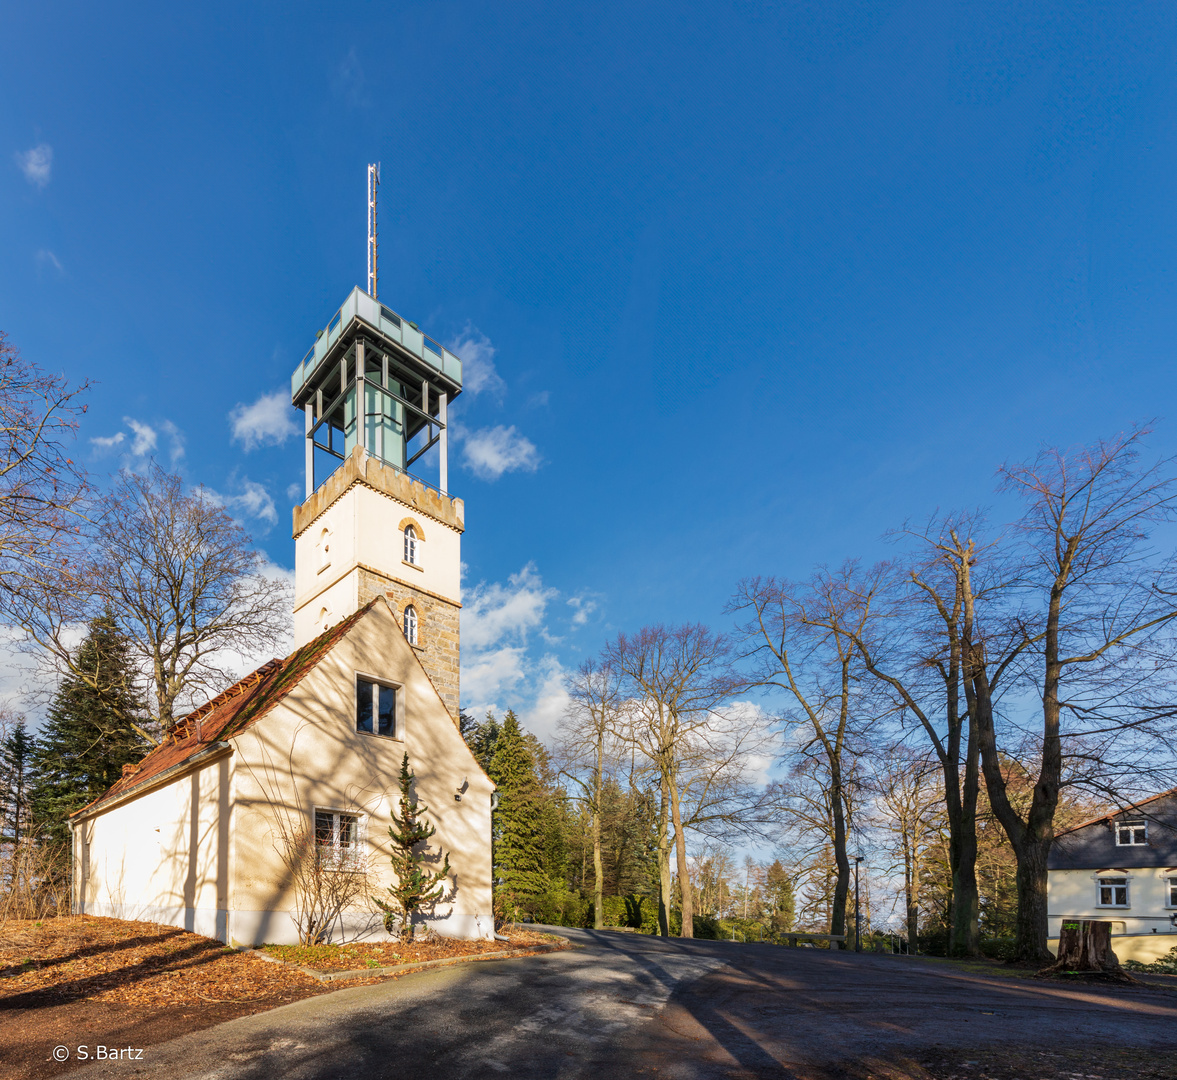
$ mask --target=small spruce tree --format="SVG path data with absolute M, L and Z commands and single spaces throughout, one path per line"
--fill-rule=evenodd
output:
M 413 790 L 414 773 L 410 771 L 408 753 L 404 754 L 401 768 L 399 810 L 393 808 L 389 835 L 392 842 L 391 864 L 397 881 L 387 889 L 392 902 L 373 896 L 373 901 L 384 913 L 385 928 L 391 933 L 397 933 L 397 923 L 412 936 L 412 919 L 415 912 L 436 903 L 444 893 L 444 883 L 450 871 L 448 853 L 442 852 L 444 863 L 439 871 L 425 869 L 425 845 L 437 829 L 422 817 L 429 807 L 419 803 Z

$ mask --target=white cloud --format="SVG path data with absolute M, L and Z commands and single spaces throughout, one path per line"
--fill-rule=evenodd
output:
M 545 586 L 534 564 L 528 564 L 505 583 L 481 583 L 463 598 L 461 617 L 462 649 L 462 695 L 467 708 L 477 717 L 494 710 L 500 717 L 509 708 L 514 708 L 526 728 L 542 738 L 550 737 L 566 705 L 565 672 L 558 658 L 550 653 L 534 657 L 529 646 L 533 637 L 548 638 L 545 623 L 548 606 L 558 595 L 557 590 Z
M 44 189 L 51 179 L 53 150 L 50 145 L 42 143 L 25 152 L 17 152 L 15 156 L 17 163 L 28 182 L 40 189 Z
M 41 269 L 52 267 L 59 276 L 64 276 L 64 267 L 54 252 L 48 249 L 41 249 L 36 252 L 35 258 L 38 268 Z
M 493 361 L 497 351 L 489 339 L 468 322 L 463 331 L 447 343 L 447 347 L 462 359 L 462 390 L 474 397 L 486 390 L 496 397 L 501 397 L 507 386 L 497 372 Z
M 541 462 L 541 457 L 535 445 L 512 426 L 497 425 L 490 428 L 460 431 L 464 463 L 478 478 L 490 481 L 496 480 L 506 472 L 517 471 L 536 472 Z
M 275 503 L 265 486 L 246 477 L 238 481 L 235 477 L 230 477 L 230 483 L 238 490 L 233 494 L 224 494 L 211 489 L 205 489 L 209 497 L 220 505 L 242 517 L 262 521 L 272 526 L 278 522 L 278 516 Z
M 545 587 L 534 563 L 529 563 L 517 573 L 510 576 L 506 586 L 499 583 L 479 583 L 463 601 L 461 628 L 463 646 L 476 651 L 489 648 L 505 641 L 524 643 L 531 632 L 542 626 L 548 602 L 557 595 L 557 590 Z
M 125 439 L 125 433 L 121 431 L 112 436 L 106 437 L 91 437 L 89 441 L 94 446 L 101 451 L 111 449 L 123 443 Z
M 160 428 L 169 439 L 169 459 L 173 468 L 185 455 L 185 438 L 182 432 L 175 424 L 168 420 L 160 422 Z
M 288 500 L 294 503 L 301 503 L 305 494 L 305 484 L 302 482 L 293 482 L 286 489 L 286 495 Z
M 574 629 L 584 626 L 588 621 L 590 617 L 598 608 L 597 601 L 583 595 L 569 597 L 566 604 L 573 609 L 571 624 Z
M 158 439 L 157 431 L 149 425 L 138 421 L 130 417 L 124 417 L 124 421 L 134 434 L 130 452 L 135 458 L 145 458 L 153 455 L 157 447 Z
M 233 441 L 241 443 L 245 451 L 249 452 L 260 446 L 278 446 L 301 433 L 300 428 L 291 406 L 287 391 L 281 388 L 271 393 L 263 395 L 250 405 L 238 403 L 229 414 Z

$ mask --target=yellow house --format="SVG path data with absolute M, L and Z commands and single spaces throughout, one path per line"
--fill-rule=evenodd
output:
M 459 734 L 460 539 L 464 530 L 464 503 L 447 492 L 447 403 L 461 390 L 461 361 L 358 288 L 320 333 L 292 379 L 292 402 L 306 418 L 306 499 L 294 511 L 295 568 L 294 653 L 266 664 L 176 724 L 164 741 L 98 800 L 72 816 L 75 911 L 162 922 L 241 944 L 297 942 L 296 899 L 283 853 L 286 840 L 299 833 L 313 837 L 324 865 L 344 874 L 367 862 L 374 868 L 371 892 L 382 895 L 391 878 L 388 829 L 405 752 L 416 775 L 416 791 L 437 831 L 428 848 L 433 857 L 448 853 L 451 869 L 445 894 L 425 918 L 439 934 L 486 939 L 494 933 L 491 887 L 491 784 Z M 383 935 L 380 913 L 362 896 L 334 923 L 333 937 Z M 439 465 L 436 486 L 407 471 L 421 457 Z

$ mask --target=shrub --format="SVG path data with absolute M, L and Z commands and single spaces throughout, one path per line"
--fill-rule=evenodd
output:
M 1169 974 L 1177 974 L 1177 946 L 1174 946 L 1166 955 L 1148 964 L 1132 960 L 1125 961 L 1123 967 L 1131 971 L 1148 973 Z

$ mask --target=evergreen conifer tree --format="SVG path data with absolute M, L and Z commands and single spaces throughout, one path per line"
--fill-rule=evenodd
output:
M 488 712 L 483 723 L 478 723 L 468 714 L 462 714 L 465 723 L 462 727 L 462 734 L 476 759 L 484 770 L 488 770 L 492 758 L 494 754 L 501 728 L 493 712 Z
M 29 822 L 29 785 L 32 755 L 35 748 L 35 739 L 28 734 L 23 717 L 16 720 L 13 729 L 0 745 L 0 841 L 18 846 L 26 835 Z
M 545 817 L 546 795 L 538 777 L 532 748 L 513 711 L 508 711 L 498 732 L 487 772 L 497 788 L 499 803 L 494 815 L 494 849 L 496 888 L 496 914 L 514 919 L 523 911 L 530 910 L 548 889 L 548 878 L 544 871 L 545 849 L 548 838 Z
M 795 916 L 795 902 L 793 881 L 779 860 L 775 860 L 767 869 L 765 880 L 770 922 L 773 931 L 778 934 L 792 930 Z
M 392 904 L 374 896 L 373 900 L 384 913 L 386 929 L 395 933 L 397 920 L 403 929 L 412 935 L 412 917 L 415 912 L 436 902 L 444 893 L 444 882 L 450 871 L 448 853 L 443 852 L 444 864 L 439 871 L 431 871 L 424 868 L 425 844 L 437 829 L 422 817 L 429 808 L 418 801 L 412 787 L 415 776 L 410 770 L 408 756 L 405 752 L 401 767 L 399 811 L 393 808 L 389 835 L 392 842 L 391 863 L 397 882 L 387 889 L 392 899 Z
M 32 772 L 30 787 L 31 813 L 45 839 L 57 842 L 68 841 L 68 816 L 97 798 L 121 777 L 124 765 L 139 761 L 151 747 L 129 726 L 127 718 L 143 715 L 144 707 L 136 687 L 127 642 L 109 615 L 94 620 L 74 659 L 79 674 L 66 676 L 53 700 L 44 726 L 31 756 Z

